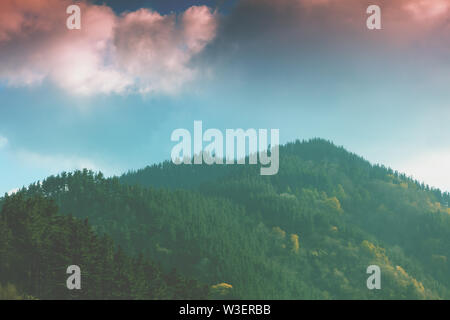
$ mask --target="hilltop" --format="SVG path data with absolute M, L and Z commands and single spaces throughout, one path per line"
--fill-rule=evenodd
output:
M 61 214 L 88 220 L 97 235 L 107 235 L 130 256 L 141 254 L 158 263 L 164 272 L 175 269 L 185 277 L 195 279 L 217 291 L 218 283 L 226 287 L 223 297 L 254 299 L 450 299 L 449 261 L 450 247 L 450 223 L 449 194 L 431 188 L 389 168 L 372 164 L 356 155 L 321 138 L 307 141 L 297 141 L 280 147 L 280 169 L 276 176 L 260 176 L 258 166 L 240 165 L 176 165 L 166 162 L 113 178 L 104 178 L 102 174 L 86 170 L 52 176 L 21 191 L 27 198 L 39 196 L 53 200 Z M 366 286 L 366 267 L 373 264 L 380 265 L 382 272 L 382 290 L 368 290 Z

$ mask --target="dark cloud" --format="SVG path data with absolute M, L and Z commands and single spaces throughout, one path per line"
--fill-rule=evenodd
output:
M 319 87 L 337 90 L 342 90 L 341 84 L 347 82 L 357 87 L 362 82 L 369 86 L 374 82 L 396 81 L 403 79 L 410 81 L 412 73 L 419 78 L 428 77 L 443 67 L 449 70 L 447 55 L 450 47 L 450 30 L 448 17 L 450 1 L 446 0 L 427 1 L 419 0 L 377 1 L 382 11 L 382 30 L 368 30 L 366 26 L 367 15 L 366 10 L 374 1 L 366 0 L 241 0 L 230 13 L 222 16 L 217 37 L 196 62 L 213 66 L 222 82 L 248 86 L 253 83 L 255 88 L 276 87 L 291 87 L 297 84 L 310 83 L 310 88 Z M 222 80 L 224 76 L 233 78 L 229 81 Z

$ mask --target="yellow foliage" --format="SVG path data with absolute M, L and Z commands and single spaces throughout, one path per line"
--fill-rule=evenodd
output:
M 408 184 L 406 182 L 402 182 L 401 184 L 400 182 L 400 187 L 404 189 L 408 189 Z
M 410 283 L 412 283 L 417 293 L 423 297 L 425 297 L 425 289 L 422 283 L 418 281 L 414 278 L 409 275 L 402 267 L 398 266 L 396 266 L 396 271 L 399 273 L 395 275 L 397 275 L 402 279 L 398 280 L 405 286 L 409 284 Z
M 224 289 L 231 289 L 232 287 L 232 285 L 225 283 L 218 283 L 220 284 L 213 285 L 212 288 L 215 289 L 223 288 Z
M 336 209 L 337 211 L 341 211 L 342 209 L 341 210 L 341 205 L 339 199 L 336 197 L 332 197 L 327 199 L 327 203 L 329 203 L 330 204 L 332 208 Z
M 436 202 L 432 203 L 429 199 L 426 200 L 427 204 L 431 210 L 435 212 L 440 211 L 446 212 L 450 214 L 450 208 L 446 208 L 442 206 L 440 202 Z
M 273 227 L 272 230 L 274 234 L 278 237 L 282 239 L 284 239 L 286 235 L 286 232 L 279 227 L 277 226 L 278 227 Z
M 221 295 L 225 295 L 233 288 L 232 285 L 225 283 L 218 283 L 220 284 L 212 285 L 211 287 L 212 291 L 217 294 Z
M 338 228 L 336 226 L 332 226 L 330 229 L 331 231 L 336 232 L 338 231 Z
M 380 262 L 389 263 L 389 261 L 386 255 L 386 252 L 384 248 L 378 247 L 376 246 L 372 243 L 366 240 L 363 240 L 361 244 L 362 248 L 369 252 L 372 255 Z
M 292 245 L 292 250 L 294 253 L 298 253 L 299 249 L 299 239 L 298 235 L 294 234 L 291 234 L 290 238 Z
M 15 286 L 11 284 L 7 284 L 7 285 L 2 287 L 1 283 L 0 286 L 0 300 L 22 300 L 23 298 L 18 292 Z
M 400 266 L 396 266 L 396 270 L 402 275 L 406 277 L 408 277 L 408 275 L 404 269 Z
M 370 242 L 367 240 L 363 240 L 361 246 L 366 249 L 370 251 L 375 251 L 375 245 Z
M 386 255 L 385 249 L 377 246 L 370 242 L 364 239 L 361 244 L 362 248 L 366 250 L 376 258 L 377 264 L 382 265 L 384 270 L 389 274 L 393 275 L 398 283 L 405 288 L 406 288 L 412 284 L 413 287 L 418 296 L 422 298 L 427 298 L 431 297 L 430 292 L 425 289 L 422 283 L 411 276 L 400 266 L 393 266 Z

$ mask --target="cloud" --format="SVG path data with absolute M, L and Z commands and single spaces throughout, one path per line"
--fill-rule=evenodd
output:
M 371 32 L 365 28 L 366 9 L 373 1 L 361 0 L 241 0 L 230 14 L 222 18 L 205 6 L 192 6 L 182 13 L 164 15 L 148 9 L 126 12 L 118 16 L 106 5 L 95 5 L 86 1 L 78 2 L 82 10 L 82 30 L 66 30 L 66 8 L 73 2 L 68 0 L 1 0 L 0 5 L 0 80 L 12 86 L 29 86 L 48 81 L 70 93 L 87 95 L 99 93 L 154 93 L 175 94 L 199 76 L 203 70 L 210 72 L 225 55 L 230 59 L 247 54 L 257 59 L 267 57 L 272 62 L 286 57 L 272 55 L 284 49 L 295 55 L 300 48 L 297 63 L 302 52 L 341 57 L 367 57 L 397 55 L 411 61 L 426 54 L 445 60 L 450 52 L 449 43 L 441 40 L 450 36 L 449 14 L 450 0 L 380 0 L 376 2 L 381 6 L 383 31 Z M 193 63 L 195 57 L 200 56 L 208 44 L 213 44 L 201 65 Z
M 407 10 L 412 14 L 415 19 L 420 20 L 436 19 L 441 20 L 445 18 L 450 10 L 450 2 L 446 0 L 435 0 L 431 1 L 425 0 L 418 0 L 414 1 L 409 1 L 407 2 L 403 1 L 403 8 Z
M 181 16 L 181 23 L 177 24 L 177 17 L 173 15 L 163 16 L 156 12 L 144 9 L 129 13 L 123 15 L 118 23 L 114 40 L 117 51 L 117 63 L 124 69 L 125 73 L 137 77 L 139 91 L 144 92 L 160 91 L 170 93 L 178 91 L 183 84 L 193 79 L 195 75 L 195 70 L 189 67 L 189 62 L 194 55 L 202 51 L 206 45 L 214 38 L 217 25 L 215 15 L 206 7 L 190 7 Z
M 446 150 L 432 150 L 428 152 L 409 158 L 405 161 L 400 161 L 394 166 L 402 169 L 400 170 L 420 181 L 423 181 L 431 186 L 439 188 L 444 191 L 450 191 L 450 152 Z
M 275 48 L 280 45 L 307 50 L 328 48 L 336 52 L 346 52 L 350 55 L 372 50 L 378 45 L 395 49 L 400 49 L 402 53 L 407 49 L 417 50 L 418 45 L 434 44 L 448 47 L 448 41 L 443 44 L 442 38 L 450 37 L 450 22 L 448 18 L 450 11 L 450 1 L 446 0 L 379 0 L 375 3 L 381 7 L 382 21 L 382 30 L 374 31 L 369 31 L 366 26 L 368 15 L 365 10 L 375 2 L 368 0 L 241 0 L 232 13 L 223 22 L 217 43 L 224 44 L 234 50 L 261 42 L 271 45 Z M 226 49 L 222 46 L 217 50 L 222 51 Z
M 4 148 L 8 143 L 8 139 L 5 137 L 0 135 L 0 149 Z
M 6 193 L 10 196 L 18 192 L 19 190 L 19 188 L 13 188 L 15 189 L 12 189 Z
M 41 169 L 44 169 L 54 174 L 64 171 L 72 171 L 86 168 L 95 171 L 100 171 L 100 169 L 108 171 L 106 166 L 99 165 L 90 159 L 82 157 L 58 154 L 43 154 L 26 150 L 19 150 L 14 152 L 14 156 L 17 161 L 29 167 Z
M 442 87 L 450 72 L 450 43 L 442 39 L 450 39 L 449 0 L 428 1 L 414 0 L 378 0 L 382 15 L 382 30 L 368 30 L 366 24 L 368 16 L 366 10 L 373 0 L 241 0 L 229 15 L 221 17 L 217 35 L 212 43 L 206 47 L 201 55 L 203 64 L 211 68 L 214 79 L 219 79 L 221 83 L 204 82 L 220 92 L 229 89 L 232 94 L 252 92 L 258 92 L 259 96 L 272 94 L 287 97 L 298 95 L 304 98 L 309 95 L 315 103 L 325 96 L 336 100 L 346 92 L 365 92 L 379 90 L 384 86 L 394 94 L 400 93 L 402 89 L 408 87 L 407 92 L 420 85 L 433 98 L 449 91 Z M 394 85 L 398 90 L 392 91 Z
M 22 86 L 37 85 L 47 80 L 73 94 L 79 94 L 143 92 L 170 93 L 176 92 L 187 82 L 194 79 L 197 70 L 189 65 L 192 57 L 200 52 L 215 37 L 217 15 L 204 6 L 192 7 L 188 9 L 178 17 L 174 14 L 165 15 L 146 9 L 141 9 L 135 12 L 127 12 L 118 17 L 107 5 L 97 6 L 84 1 L 77 4 L 81 7 L 82 21 L 81 30 L 67 30 L 66 25 L 66 8 L 73 2 L 66 0 L 41 0 L 37 1 L 15 0 L 3 0 L 0 4 L 0 79 L 12 86 Z

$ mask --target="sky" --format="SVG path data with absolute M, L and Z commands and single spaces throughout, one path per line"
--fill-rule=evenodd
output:
M 280 129 L 280 143 L 317 137 L 328 139 L 374 163 L 383 164 L 445 191 L 450 191 L 450 0 L 277 0 L 165 0 L 143 1 L 1 0 L 0 5 L 0 195 L 59 172 L 87 168 L 110 175 L 116 175 L 169 159 L 174 142 L 170 140 L 171 133 L 178 128 L 193 130 L 193 120 L 202 120 L 204 128 L 243 128 Z M 376 3 L 381 9 L 382 30 L 370 30 L 366 27 L 367 7 Z M 66 7 L 75 3 L 81 7 L 81 30 L 68 30 Z

